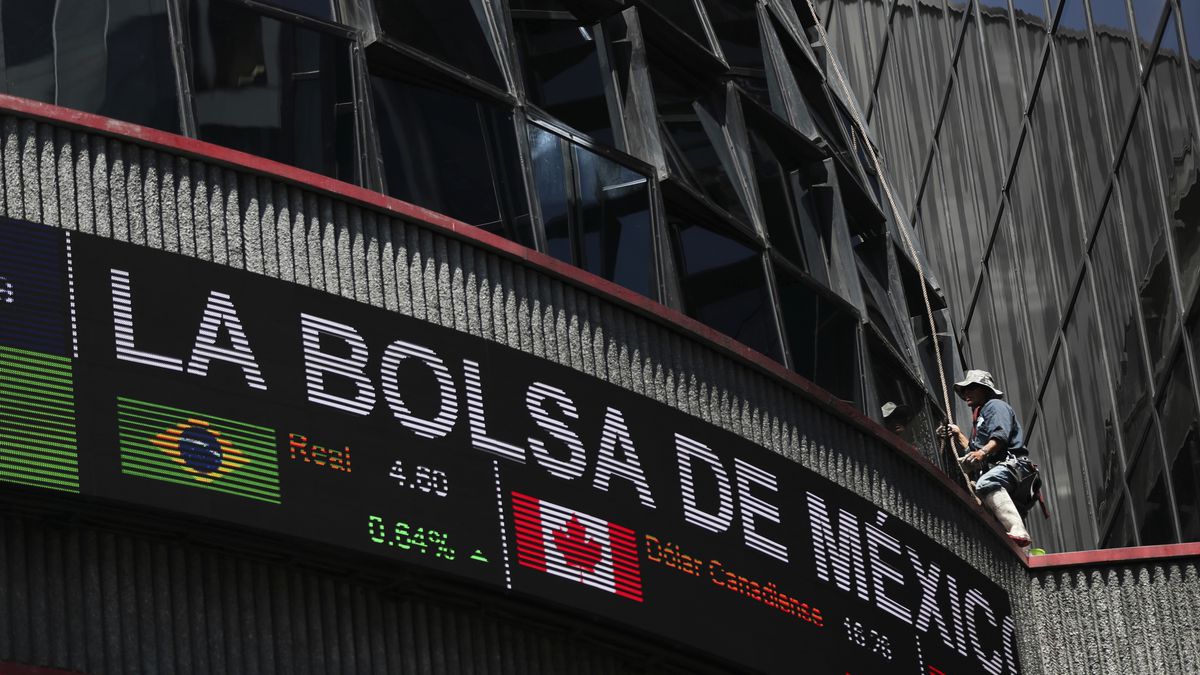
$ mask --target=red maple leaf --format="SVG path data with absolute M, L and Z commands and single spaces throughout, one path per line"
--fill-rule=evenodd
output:
M 567 564 L 583 572 L 594 573 L 595 568 L 602 556 L 602 545 L 588 536 L 586 530 L 574 513 L 567 523 L 564 530 L 554 529 L 552 533 L 555 547 L 561 552 Z

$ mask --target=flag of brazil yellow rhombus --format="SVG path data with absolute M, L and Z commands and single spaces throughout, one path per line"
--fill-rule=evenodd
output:
M 280 504 L 280 492 L 275 450 L 275 433 L 273 429 L 236 420 L 129 398 L 119 397 L 118 404 L 122 473 Z

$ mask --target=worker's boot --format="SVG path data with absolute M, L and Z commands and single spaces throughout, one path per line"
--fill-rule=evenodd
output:
M 1006 490 L 1001 488 L 982 496 L 982 500 L 995 515 L 1001 524 L 1006 530 L 1009 538 L 1020 547 L 1023 548 L 1031 544 L 1031 538 L 1026 530 L 1020 513 Z

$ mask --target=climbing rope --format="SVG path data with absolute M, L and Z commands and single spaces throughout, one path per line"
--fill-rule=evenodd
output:
M 812 0 L 805 0 L 813 16 L 820 38 L 829 55 L 827 62 L 832 69 L 843 91 L 852 103 L 847 106 L 856 128 L 851 133 L 852 148 L 857 141 L 855 134 L 861 135 L 865 151 L 872 164 L 889 206 L 897 229 L 909 253 L 917 272 L 925 311 L 929 325 L 944 408 L 944 417 L 947 425 L 952 423 L 952 411 L 947 380 L 944 368 L 937 327 L 928 291 L 925 272 L 919 255 L 897 206 L 896 200 L 889 181 L 883 171 L 879 157 L 869 139 L 864 122 L 859 114 L 857 105 L 853 105 L 853 93 L 828 40 L 818 12 Z M 980 501 L 974 491 L 973 484 L 959 461 L 958 453 L 953 448 L 954 439 L 947 437 L 955 464 L 959 469 L 969 490 L 976 501 Z

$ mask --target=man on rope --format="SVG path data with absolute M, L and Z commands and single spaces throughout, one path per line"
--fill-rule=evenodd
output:
M 1028 460 L 1029 450 L 1025 447 L 1023 430 L 1012 407 L 1002 399 L 1003 392 L 997 389 L 989 372 L 981 370 L 968 370 L 963 381 L 954 383 L 955 391 L 972 409 L 973 429 L 969 440 L 957 425 L 951 424 L 942 430 L 968 452 L 959 458 L 969 473 L 978 470 L 982 472 L 975 484 L 975 493 L 993 513 L 1007 532 L 1010 539 L 1023 549 L 1032 543 L 1023 521 L 1022 513 L 1014 502 L 1012 493 L 1023 486 L 1027 487 L 1029 479 L 1036 476 L 1036 469 Z M 1027 500 L 1019 496 L 1023 505 Z

